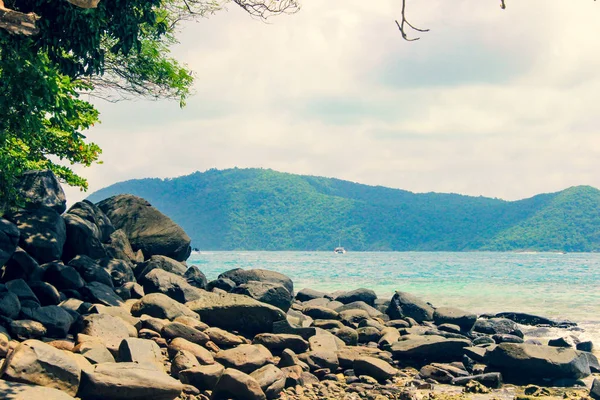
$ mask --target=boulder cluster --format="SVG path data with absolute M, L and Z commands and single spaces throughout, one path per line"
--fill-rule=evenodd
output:
M 326 293 L 304 288 L 296 293 L 290 277 L 262 269 L 226 271 L 210 283 L 198 267 L 185 265 L 190 252 L 190 238 L 176 224 L 143 199 L 130 195 L 114 196 L 99 203 L 79 202 L 66 211 L 65 196 L 55 176 L 47 170 L 27 173 L 19 188 L 28 205 L 0 219 L 0 399 L 90 400 L 295 399 L 415 399 L 417 390 L 433 389 L 435 385 L 453 385 L 467 392 L 482 393 L 502 387 L 503 382 L 552 386 L 586 385 L 580 380 L 600 371 L 600 366 L 592 351 L 592 343 L 560 338 L 543 343 L 525 338 L 519 325 L 567 326 L 544 318 L 519 313 L 479 316 L 454 308 L 436 307 L 408 293 L 397 291 L 390 300 L 379 299 L 371 289 Z M 600 400 L 600 381 L 594 380 L 588 395 Z

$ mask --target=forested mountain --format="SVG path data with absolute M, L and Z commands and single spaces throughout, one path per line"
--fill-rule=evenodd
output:
M 507 250 L 600 251 L 600 190 L 587 186 L 573 187 L 557 193 L 543 194 L 524 200 L 510 202 L 491 198 L 435 193 L 416 194 L 407 191 L 354 183 L 337 179 L 297 175 L 262 169 L 213 170 L 171 179 L 140 179 L 117 183 L 92 194 L 88 199 L 95 202 L 116 194 L 130 193 L 144 198 L 183 227 L 192 239 L 192 246 L 206 250 L 331 250 L 339 243 L 353 251 L 415 250 L 424 251 Z

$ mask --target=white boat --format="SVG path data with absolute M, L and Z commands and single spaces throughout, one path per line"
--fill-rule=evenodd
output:
M 346 252 L 346 251 L 343 247 L 339 246 L 334 249 L 334 253 L 339 254 L 345 254 Z

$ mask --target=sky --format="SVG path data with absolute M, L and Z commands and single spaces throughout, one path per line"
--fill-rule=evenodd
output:
M 180 42 L 172 54 L 196 72 L 194 95 L 182 110 L 175 101 L 127 101 L 114 104 L 96 100 L 103 122 L 85 133 L 103 149 L 102 164 L 75 169 L 89 180 L 88 194 L 65 186 L 69 203 L 78 202 L 94 191 L 123 180 L 150 177 L 175 177 L 209 169 L 262 167 L 290 173 L 317 175 L 420 192 L 448 192 L 516 200 L 577 185 L 600 186 L 600 4 L 591 0 L 566 1 L 554 0 L 507 1 L 507 10 L 500 10 L 500 0 L 407 0 L 407 17 L 414 26 L 431 29 L 416 42 L 404 42 L 393 20 L 400 18 L 400 0 L 304 0 L 299 13 L 275 17 L 266 23 L 253 19 L 233 4 L 206 19 L 186 24 L 178 35 Z

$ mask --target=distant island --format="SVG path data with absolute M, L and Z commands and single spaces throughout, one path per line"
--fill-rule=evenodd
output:
M 378 186 L 372 186 L 336 179 L 283 173 L 267 169 L 235 169 L 222 170 L 214 169 L 172 179 L 139 179 L 120 182 L 91 194 L 88 199 L 95 202 L 117 194 L 128 193 L 143 197 L 183 227 L 192 240 L 192 246 L 204 250 L 333 250 L 339 243 L 350 251 L 544 251 L 589 252 L 600 250 L 600 190 L 587 186 L 572 187 L 556 193 L 541 194 L 527 199 L 511 202 L 498 199 L 451 194 L 429 193 L 421 194 Z

